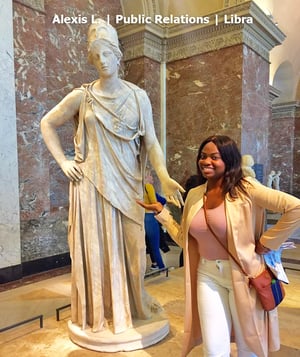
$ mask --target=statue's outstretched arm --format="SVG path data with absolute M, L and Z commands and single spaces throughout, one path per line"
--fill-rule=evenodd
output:
M 162 190 L 167 201 L 174 204 L 179 207 L 183 205 L 183 201 L 181 193 L 185 191 L 180 184 L 179 184 L 169 176 L 166 165 L 163 153 L 156 136 L 152 118 L 152 114 L 151 105 L 149 99 L 145 97 L 143 110 L 145 114 L 145 140 L 147 151 L 148 156 L 152 166 L 156 172 L 161 184 Z

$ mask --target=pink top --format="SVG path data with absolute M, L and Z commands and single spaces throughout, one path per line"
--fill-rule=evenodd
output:
M 194 217 L 191 223 L 189 230 L 189 234 L 197 241 L 198 245 L 198 249 L 200 256 L 209 260 L 218 260 L 216 259 L 228 260 L 228 254 L 225 250 L 216 239 L 207 227 L 204 215 L 204 211 L 202 207 Z M 210 225 L 212 229 L 221 241 L 223 245 L 227 247 L 226 220 L 224 202 L 217 207 L 213 209 L 206 209 L 207 213 L 207 218 Z

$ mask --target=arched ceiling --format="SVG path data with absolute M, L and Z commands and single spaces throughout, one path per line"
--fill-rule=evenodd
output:
M 300 42 L 298 38 L 300 23 L 300 0 L 254 0 L 257 5 L 275 22 L 284 33 L 287 36 L 282 45 L 275 47 L 270 54 L 270 84 L 273 84 L 275 74 L 282 63 L 288 61 L 291 65 L 293 76 L 292 90 L 289 91 L 293 93 L 291 100 L 300 99 L 296 97 L 300 79 Z M 242 0 L 213 0 L 207 1 L 191 0 L 121 0 L 122 9 L 125 16 L 131 15 L 144 14 L 148 16 L 155 14 L 159 14 L 166 16 L 172 14 L 176 16 L 187 14 L 191 16 L 203 16 L 224 8 L 225 4 L 231 6 L 235 4 L 243 2 Z M 280 83 L 276 81 L 279 90 L 284 90 L 284 87 L 280 87 Z

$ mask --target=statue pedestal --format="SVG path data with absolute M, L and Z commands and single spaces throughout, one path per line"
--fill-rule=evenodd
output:
M 115 334 L 109 329 L 107 329 L 97 333 L 93 332 L 89 329 L 82 330 L 80 326 L 73 324 L 70 320 L 68 323 L 69 337 L 74 343 L 82 347 L 92 350 L 103 352 L 131 351 L 145 348 L 158 342 L 168 335 L 169 331 L 169 323 L 166 318 L 159 314 L 155 314 L 152 319 L 146 320 L 133 320 L 133 327 L 119 334 Z

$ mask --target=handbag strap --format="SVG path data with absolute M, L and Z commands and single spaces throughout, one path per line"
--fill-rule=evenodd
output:
M 248 275 L 245 271 L 241 265 L 229 250 L 224 245 L 221 241 L 220 239 L 213 230 L 211 226 L 208 221 L 206 207 L 206 195 L 204 195 L 204 200 L 203 207 L 206 224 L 208 228 L 215 238 L 219 243 L 225 250 L 238 266 L 240 268 L 244 275 L 248 276 Z

